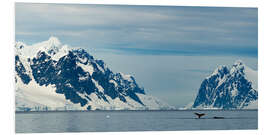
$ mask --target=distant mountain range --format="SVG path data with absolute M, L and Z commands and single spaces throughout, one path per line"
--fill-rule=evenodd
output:
M 170 110 L 175 108 L 162 101 L 155 97 L 146 94 L 145 90 L 137 84 L 134 77 L 130 75 L 126 75 L 122 73 L 115 73 L 101 60 L 96 59 L 85 50 L 81 48 L 72 48 L 67 45 L 62 44 L 55 36 L 46 41 L 31 45 L 27 45 L 21 42 L 16 42 L 15 47 L 15 69 L 16 111 L 37 111 L 60 110 Z M 184 109 L 257 109 L 258 93 L 257 77 L 258 73 L 245 65 L 241 61 L 237 61 L 232 67 L 224 66 L 220 66 L 209 76 L 204 79 L 200 87 L 196 98 L 194 102 Z
M 196 98 L 194 102 L 185 108 L 192 109 L 258 109 L 258 86 L 257 82 L 258 78 L 258 73 L 247 66 L 241 61 L 236 61 L 232 67 L 225 66 L 221 66 L 216 69 L 211 75 L 204 79 L 200 87 Z
M 154 110 L 173 109 L 173 107 L 162 101 L 152 96 L 147 95 L 144 89 L 137 84 L 134 77 L 130 75 L 126 75 L 122 73 L 113 73 L 102 60 L 97 60 L 86 51 L 80 48 L 71 48 L 67 45 L 63 45 L 56 37 L 51 37 L 48 41 L 44 41 L 33 45 L 27 45 L 21 42 L 16 42 L 15 48 L 16 52 L 15 57 L 15 67 L 16 97 L 16 111 L 36 111 L 59 110 Z

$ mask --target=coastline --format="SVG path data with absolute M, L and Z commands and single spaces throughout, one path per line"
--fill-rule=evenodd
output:
M 183 111 L 258 111 L 258 109 L 185 109 L 181 110 L 177 109 L 173 109 L 171 110 L 56 110 L 40 111 L 15 111 L 15 113 L 35 113 L 44 112 L 48 113 L 55 112 L 153 112 L 157 111 L 155 112 L 166 111 L 180 111 L 178 112 Z

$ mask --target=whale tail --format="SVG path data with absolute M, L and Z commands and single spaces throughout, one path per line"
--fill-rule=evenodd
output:
M 197 118 L 200 118 L 206 114 L 203 113 L 199 114 L 201 113 L 193 113 L 199 117 Z

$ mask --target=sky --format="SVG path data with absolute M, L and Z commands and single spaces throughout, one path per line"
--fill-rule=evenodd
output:
M 258 8 L 204 7 L 159 6 L 102 5 L 58 4 L 44 4 L 16 3 L 15 8 L 15 37 L 16 41 L 21 41 L 31 45 L 31 44 L 46 40 L 51 36 L 55 36 L 59 38 L 62 43 L 67 44 L 73 47 L 79 47 L 84 48 L 97 59 L 102 59 L 115 72 L 120 72 L 133 75 L 139 85 L 145 88 L 146 93 L 157 97 L 173 106 L 179 107 L 183 107 L 194 100 L 202 81 L 208 76 L 220 65 L 226 65 L 231 66 L 235 61 L 240 59 L 248 66 L 257 71 L 258 61 Z

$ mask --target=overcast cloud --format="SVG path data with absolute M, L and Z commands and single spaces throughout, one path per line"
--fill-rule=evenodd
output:
M 231 65 L 236 59 L 242 59 L 246 64 L 254 69 L 257 69 L 258 43 L 258 12 L 256 8 L 189 7 L 147 6 L 85 5 L 63 4 L 34 4 L 16 3 L 15 10 L 16 41 L 21 41 L 30 44 L 46 40 L 51 36 L 56 36 L 64 43 L 72 46 L 85 48 L 93 55 L 99 59 L 103 59 L 107 64 L 117 72 L 122 72 L 134 75 L 139 83 L 147 89 L 147 92 L 160 98 L 165 100 L 171 104 L 180 107 L 188 103 L 194 98 L 202 80 L 213 71 L 216 66 L 224 64 Z

